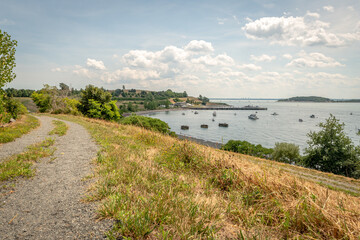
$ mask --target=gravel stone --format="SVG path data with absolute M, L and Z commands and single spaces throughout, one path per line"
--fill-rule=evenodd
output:
M 14 193 L 0 197 L 0 239 L 104 239 L 106 231 L 110 230 L 112 222 L 107 220 L 99 221 L 96 218 L 96 203 L 85 203 L 81 200 L 86 195 L 86 191 L 89 186 L 91 180 L 84 180 L 83 178 L 91 173 L 91 161 L 96 155 L 98 148 L 87 131 L 81 126 L 75 123 L 64 121 L 69 127 L 67 134 L 61 137 L 57 137 L 54 146 L 57 149 L 52 157 L 43 159 L 40 163 L 34 165 L 37 171 L 34 178 L 17 181 Z M 36 139 L 32 143 L 38 142 L 52 129 L 51 122 L 54 118 L 40 116 L 41 128 L 37 129 L 38 134 Z M 26 146 L 25 142 L 31 145 L 30 141 L 19 139 L 19 142 Z M 28 139 L 28 135 L 23 137 Z

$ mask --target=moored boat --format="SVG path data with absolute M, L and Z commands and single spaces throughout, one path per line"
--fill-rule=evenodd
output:
M 259 119 L 256 114 L 251 114 L 247 117 L 252 120 L 256 120 Z

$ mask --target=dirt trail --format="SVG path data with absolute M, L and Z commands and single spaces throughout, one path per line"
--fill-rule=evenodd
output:
M 49 137 L 48 133 L 53 129 L 52 118 L 44 116 L 34 116 L 39 119 L 40 123 L 41 123 L 39 127 L 29 133 L 25 135 L 20 138 L 17 138 L 15 141 L 3 144 L 0 144 L 0 161 L 3 159 L 8 157 L 14 154 L 18 154 L 24 151 L 26 147 L 32 144 L 40 142 L 44 140 L 45 140 L 45 138 Z
M 96 209 L 94 204 L 85 203 L 81 201 L 85 194 L 90 181 L 83 181 L 84 177 L 91 173 L 90 161 L 95 157 L 98 149 L 97 146 L 88 133 L 83 127 L 75 123 L 64 121 L 69 127 L 67 134 L 61 137 L 57 137 L 54 145 L 57 149 L 51 159 L 43 159 L 40 163 L 35 165 L 37 172 L 35 178 L 28 180 L 22 180 L 18 182 L 14 193 L 2 197 L 0 205 L 0 239 L 104 239 L 104 232 L 109 230 L 111 223 L 106 221 L 96 221 L 95 214 Z M 51 121 L 54 118 L 46 117 L 39 117 L 43 129 L 52 130 Z M 18 142 L 23 142 L 20 138 Z M 51 160 L 54 156 L 56 160 Z

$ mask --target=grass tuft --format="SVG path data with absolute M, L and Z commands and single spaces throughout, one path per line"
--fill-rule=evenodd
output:
M 55 149 L 50 147 L 54 144 L 54 139 L 48 138 L 42 142 L 29 146 L 27 151 L 13 156 L 0 162 L 0 181 L 11 180 L 18 177 L 26 177 L 28 178 L 34 176 L 35 170 L 31 166 L 41 158 L 50 156 L 54 153 Z
M 68 129 L 68 126 L 62 121 L 57 120 L 53 120 L 52 122 L 55 126 L 55 127 L 51 132 L 50 130 L 49 135 L 53 135 L 55 134 L 59 136 L 61 136 L 65 135 Z
M 13 141 L 16 139 L 29 132 L 33 129 L 39 126 L 39 123 L 38 119 L 33 116 L 28 115 L 24 115 L 14 123 L 9 125 L 5 127 L 1 127 L 0 130 L 0 143 L 5 143 Z

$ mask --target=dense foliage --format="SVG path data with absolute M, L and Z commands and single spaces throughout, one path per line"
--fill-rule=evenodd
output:
M 299 151 L 299 146 L 291 143 L 275 143 L 275 147 L 273 152 L 272 155 L 272 159 L 277 161 L 286 163 L 293 164 L 299 163 L 299 162 L 301 158 Z
M 5 94 L 0 94 L 0 123 L 7 123 L 12 119 L 17 119 L 19 115 L 24 114 L 28 111 L 27 110 L 25 106 L 18 101 L 12 98 L 7 97 Z
M 349 177 L 360 178 L 360 147 L 355 147 L 349 137 L 344 134 L 344 123 L 339 123 L 339 120 L 332 115 L 331 115 L 324 123 L 320 123 L 321 130 L 318 132 L 311 132 L 307 135 L 310 139 L 308 142 L 309 147 L 304 150 L 306 154 L 303 160 L 303 166 L 326 172 L 331 172 Z
M 38 91 L 34 92 L 31 96 L 33 100 L 38 107 L 40 112 L 48 112 L 58 114 L 62 113 L 67 114 L 71 114 L 76 115 L 80 114 L 77 108 L 79 101 L 75 99 L 68 98 L 69 93 L 69 89 L 64 87 L 65 84 L 61 83 L 60 86 L 63 86 L 59 89 L 55 86 L 44 85 L 44 88 Z
M 31 96 L 34 91 L 35 90 L 27 89 L 18 89 L 12 88 L 8 88 L 6 89 L 5 90 L 5 91 L 7 95 L 7 96 L 16 97 L 31 97 Z
M 2 32 L 0 28 L 0 88 L 4 87 L 7 83 L 11 82 L 16 76 L 17 75 L 13 72 L 13 68 L 16 66 L 15 59 L 15 53 L 16 49 L 14 48 L 18 45 L 16 40 L 11 40 L 11 36 L 6 32 Z
M 16 66 L 15 59 L 15 48 L 17 45 L 17 40 L 11 40 L 11 36 L 7 33 L 0 30 L 0 124 L 9 122 L 11 118 L 16 119 L 18 115 L 26 112 L 26 108 L 22 104 L 7 96 L 5 91 L 1 90 L 5 85 L 13 80 L 16 76 L 12 69 Z
M 111 94 L 103 89 L 101 89 L 92 85 L 88 85 L 81 93 L 81 99 L 78 108 L 84 115 L 89 117 L 102 119 L 109 120 L 113 120 L 118 121 L 121 116 L 117 107 L 115 104 L 115 101 L 111 101 Z
M 170 128 L 167 123 L 164 122 L 159 119 L 142 116 L 135 115 L 131 115 L 131 116 L 125 118 L 121 120 L 121 123 L 127 125 L 133 125 L 142 127 L 146 129 L 157 131 L 162 133 L 171 135 L 175 135 L 174 133 L 170 131 Z
M 273 151 L 273 149 L 261 147 L 263 146 L 259 144 L 257 146 L 246 141 L 234 140 L 230 140 L 224 145 L 223 145 L 221 149 L 224 150 L 240 153 L 258 157 L 265 158 L 271 158 L 271 155 Z

